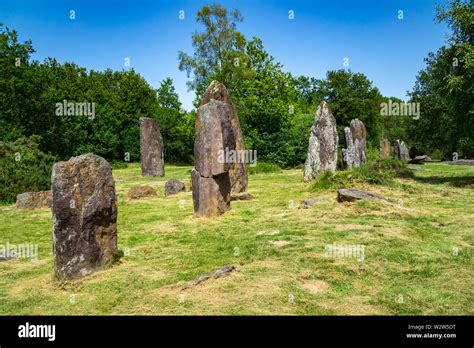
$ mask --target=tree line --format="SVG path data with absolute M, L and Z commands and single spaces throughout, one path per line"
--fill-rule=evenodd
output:
M 281 167 L 294 167 L 304 163 L 310 129 L 317 105 L 323 100 L 328 102 L 336 118 L 340 139 L 344 139 L 342 130 L 354 117 L 363 121 L 367 128 L 369 146 L 376 149 L 382 136 L 392 141 L 402 139 L 417 153 L 425 153 L 441 159 L 451 157 L 452 152 L 458 152 L 459 157 L 474 157 L 473 101 L 474 97 L 474 50 L 473 46 L 474 12 L 468 0 L 452 0 L 446 6 L 437 8 L 436 20 L 449 24 L 451 31 L 449 41 L 435 53 L 429 53 L 426 59 L 426 68 L 419 72 L 415 85 L 409 93 L 409 102 L 419 103 L 421 112 L 418 118 L 393 115 L 381 115 L 381 105 L 389 101 L 401 103 L 401 99 L 384 96 L 363 73 L 343 69 L 328 72 L 323 79 L 307 76 L 293 76 L 265 50 L 262 40 L 256 37 L 247 38 L 237 29 L 244 16 L 237 10 L 230 10 L 218 4 L 205 5 L 198 11 L 196 19 L 201 29 L 192 35 L 193 53 L 178 52 L 178 67 L 189 76 L 189 89 L 196 91 L 195 107 L 199 107 L 200 99 L 212 79 L 222 82 L 229 90 L 239 116 L 246 147 L 257 151 L 259 160 L 274 163 Z M 194 134 L 195 110 L 188 112 L 183 109 L 170 78 L 164 79 L 156 90 L 133 69 L 96 71 L 80 67 L 73 63 L 60 63 L 52 57 L 40 62 L 31 59 L 34 49 L 31 41 L 19 42 L 17 32 L 0 24 L 0 141 L 4 144 L 27 138 L 37 143 L 39 151 L 60 159 L 92 151 L 110 161 L 139 161 L 139 130 L 138 119 L 143 116 L 156 118 L 159 122 L 165 145 L 165 160 L 169 162 L 192 163 Z M 94 103 L 95 117 L 56 114 L 57 103 Z

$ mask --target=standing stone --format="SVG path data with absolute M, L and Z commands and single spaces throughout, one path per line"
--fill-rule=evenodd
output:
M 384 138 L 380 140 L 380 145 L 379 152 L 380 150 L 380 155 L 382 158 L 389 159 L 390 157 L 390 151 L 391 147 L 390 146 L 390 142 L 385 138 Z
M 355 168 L 360 166 L 360 160 L 359 147 L 355 146 L 352 133 L 350 127 L 345 127 L 344 130 L 345 136 L 346 148 L 342 149 L 343 161 L 345 167 L 349 169 Z
M 343 161 L 346 167 L 350 169 L 353 168 L 360 167 L 360 165 L 366 162 L 366 130 L 365 125 L 359 119 L 355 119 L 350 122 L 350 127 L 347 127 L 344 129 L 345 133 L 346 147 L 343 151 Z
M 117 212 L 115 186 L 111 167 L 107 161 L 101 157 L 91 154 L 87 154 L 72 158 L 68 161 L 54 164 L 52 174 L 52 189 L 53 201 L 52 205 L 53 219 L 53 246 L 55 274 L 58 279 L 70 279 L 79 278 L 99 269 L 111 260 L 117 251 Z
M 163 148 L 164 150 L 163 142 L 158 123 L 154 119 L 142 117 L 140 119 L 140 142 L 141 164 L 142 176 L 164 176 L 164 161 Z
M 242 133 L 237 113 L 226 88 L 223 84 L 217 81 L 212 81 L 204 94 L 201 104 L 201 106 L 209 103 L 213 99 L 228 104 L 230 112 L 230 121 L 234 135 L 235 141 L 235 150 L 244 153 L 245 149 Z M 246 191 L 248 187 L 248 175 L 245 161 L 243 160 L 232 164 L 229 169 L 229 174 L 231 185 L 231 193 L 238 193 Z M 239 157 L 243 159 L 244 155 Z
M 394 158 L 398 160 L 402 160 L 402 161 L 406 162 L 410 161 L 410 158 L 408 149 L 403 141 L 397 140 L 396 141 L 394 147 Z
M 316 113 L 314 123 L 311 129 L 306 160 L 304 170 L 304 181 L 306 182 L 312 180 L 320 173 L 324 171 L 329 171 L 333 172 L 336 170 L 337 160 L 338 137 L 336 127 L 336 121 L 331 111 L 326 102 L 323 101 L 319 106 Z
M 230 200 L 231 184 L 229 172 L 234 165 L 223 160 L 223 154 L 227 151 L 236 150 L 236 143 L 234 129 L 232 122 L 234 111 L 231 104 L 211 98 L 204 104 L 199 107 L 195 126 L 196 132 L 196 137 L 194 146 L 195 166 L 191 174 L 193 194 L 194 211 L 197 215 L 204 216 L 214 216 L 219 215 L 230 209 Z M 211 84 L 210 89 L 214 84 Z

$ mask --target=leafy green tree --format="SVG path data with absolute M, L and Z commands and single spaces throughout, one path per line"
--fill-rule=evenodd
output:
M 452 0 L 445 6 L 437 7 L 437 22 L 446 22 L 451 29 L 452 33 L 447 46 L 443 46 L 435 53 L 430 53 L 425 60 L 427 67 L 418 73 L 416 84 L 410 94 L 412 101 L 420 103 L 421 115 L 420 120 L 413 120 L 408 131 L 412 140 L 423 152 L 430 153 L 434 151 L 439 151 L 447 158 L 451 158 L 453 152 L 457 152 L 461 157 L 474 157 L 474 10 L 472 6 L 472 1 Z

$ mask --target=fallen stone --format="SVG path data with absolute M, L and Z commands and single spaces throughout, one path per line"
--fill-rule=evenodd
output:
M 414 166 L 407 166 L 408 169 L 417 171 L 421 171 L 422 169 L 418 167 Z
M 355 189 L 340 189 L 336 192 L 338 192 L 338 202 L 352 202 L 358 200 L 379 200 L 388 202 L 392 202 L 390 200 L 382 196 L 375 193 L 372 193 L 367 191 Z
M 311 131 L 308 145 L 307 156 L 304 168 L 304 181 L 307 182 L 313 179 L 319 174 L 325 171 L 333 172 L 336 170 L 337 160 L 338 136 L 336 126 L 336 120 L 326 102 L 321 102 L 316 112 L 315 119 Z
M 445 163 L 448 163 L 450 165 L 474 165 L 474 160 L 460 159 L 456 161 L 449 161 Z
M 157 196 L 157 192 L 156 191 L 153 187 L 149 186 L 140 186 L 136 187 L 133 187 L 128 191 L 127 196 L 130 199 L 141 199 L 141 198 Z
M 117 253 L 117 211 L 115 189 L 115 185 L 110 164 L 104 158 L 91 154 L 87 154 L 72 158 L 66 162 L 59 162 L 54 164 L 52 174 L 52 190 L 53 202 L 52 206 L 53 220 L 53 244 L 54 268 L 56 277 L 60 279 L 73 279 L 82 277 L 99 269 L 111 261 Z
M 174 195 L 180 192 L 185 192 L 185 184 L 182 182 L 176 179 L 169 179 L 165 184 L 165 196 Z
M 324 197 L 317 197 L 307 200 L 302 200 L 300 203 L 300 208 L 306 209 L 311 207 L 312 206 L 317 203 L 322 203 L 325 201 Z
M 11 260 L 16 259 L 18 256 L 16 252 L 11 251 L 9 252 L 0 252 L 0 262 L 3 262 Z
M 424 164 L 426 162 L 430 162 L 432 161 L 430 157 L 426 155 L 421 155 L 423 156 L 417 156 L 409 160 L 408 163 L 413 164 Z
M 245 193 L 241 194 L 237 194 L 231 195 L 231 201 L 241 200 L 246 201 L 252 200 L 253 198 L 253 196 L 249 193 Z
M 206 274 L 200 276 L 196 278 L 190 282 L 194 285 L 197 285 L 202 282 L 212 278 L 215 279 L 228 276 L 232 272 L 236 270 L 237 270 L 237 266 L 231 265 L 227 265 L 223 267 L 210 272 Z
M 164 176 L 164 149 L 163 142 L 158 123 L 152 118 L 141 117 L 139 121 L 140 123 L 140 146 L 141 164 L 142 176 Z
M 51 191 L 40 191 L 38 192 L 27 192 L 17 195 L 16 202 L 16 208 L 21 209 L 32 209 L 51 208 L 52 204 L 52 196 Z

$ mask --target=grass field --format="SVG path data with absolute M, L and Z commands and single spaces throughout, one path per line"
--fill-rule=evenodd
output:
M 302 170 L 295 170 L 251 175 L 249 191 L 255 198 L 251 201 L 233 201 L 231 211 L 217 218 L 211 219 L 193 217 L 192 197 L 189 189 L 190 167 L 167 166 L 165 178 L 141 178 L 139 164 L 132 164 L 126 169 L 114 170 L 118 200 L 118 221 L 119 247 L 125 254 L 120 262 L 80 280 L 64 282 L 53 281 L 52 234 L 52 220 L 50 210 L 21 211 L 10 205 L 0 206 L 0 244 L 38 244 L 39 260 L 20 259 L 0 263 L 0 315 L 7 315 L 245 315 L 377 315 L 449 315 L 474 314 L 474 269 L 473 265 L 474 235 L 474 167 L 427 164 L 415 173 L 415 179 L 398 179 L 393 187 L 362 185 L 357 187 L 381 194 L 398 202 L 392 204 L 375 202 L 337 203 L 335 190 L 313 192 L 302 181 Z M 329 257 L 325 255 L 325 245 L 364 245 L 363 260 L 352 257 Z M 214 279 L 183 289 L 180 285 L 224 265 L 238 265 L 238 270 L 223 278 Z M 129 188 L 144 184 L 155 186 L 159 197 L 128 201 L 126 195 Z M 187 191 L 171 197 L 164 197 L 164 182 L 172 177 L 186 182 Z M 301 200 L 321 195 L 325 200 L 309 209 L 297 209 Z

